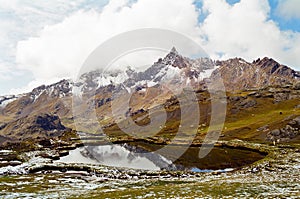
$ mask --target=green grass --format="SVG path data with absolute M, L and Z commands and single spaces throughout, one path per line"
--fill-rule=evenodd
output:
M 263 141 L 263 137 L 260 137 L 265 133 L 257 131 L 258 128 L 269 124 L 269 129 L 272 130 L 277 128 L 281 128 L 288 123 L 289 120 L 285 120 L 289 117 L 291 117 L 291 119 L 297 115 L 300 115 L 300 109 L 293 108 L 300 103 L 298 99 L 289 100 L 276 104 L 272 104 L 271 100 L 263 99 L 265 100 L 259 99 L 257 107 L 246 109 L 248 110 L 243 110 L 239 113 L 235 115 L 234 114 L 230 114 L 227 116 L 225 124 L 226 129 L 223 134 L 228 135 L 227 139 L 237 138 L 242 139 L 246 139 L 251 140 L 251 139 Z
M 225 140 L 238 139 L 259 142 L 265 142 L 265 137 L 267 132 L 257 131 L 258 128 L 269 124 L 269 130 L 271 130 L 284 127 L 290 119 L 292 119 L 298 115 L 300 115 L 300 109 L 293 108 L 300 103 L 298 99 L 287 100 L 276 104 L 273 103 L 273 99 L 267 98 L 256 98 L 257 106 L 245 109 L 241 109 L 238 113 L 234 114 L 230 111 L 233 105 L 229 103 L 224 128 L 222 133 L 226 137 L 220 138 Z M 166 126 L 155 136 L 171 139 L 177 134 L 180 123 L 180 114 L 178 108 L 174 111 L 168 113 L 172 117 L 167 121 Z M 201 103 L 200 102 L 201 120 L 198 124 L 206 123 L 207 127 L 199 127 L 197 138 L 199 140 L 203 140 L 208 130 L 209 122 L 208 108 L 209 104 Z M 110 137 L 118 137 L 127 136 L 118 128 L 117 124 L 107 129 L 105 131 Z M 194 136 L 194 133 L 187 130 L 180 135 L 183 139 L 187 136 Z M 140 121 L 139 125 L 146 125 L 147 122 Z M 154 133 L 158 129 L 153 129 Z M 244 93 L 239 95 L 245 95 Z

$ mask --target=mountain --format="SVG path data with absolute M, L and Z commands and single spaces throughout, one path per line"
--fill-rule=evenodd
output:
M 21 118 L 5 125 L 2 125 L 0 128 L 2 130 L 5 132 L 9 132 L 9 138 L 10 140 L 14 140 L 18 139 L 21 141 L 34 139 L 35 140 L 41 140 L 45 138 L 49 138 L 53 137 L 62 136 L 62 134 L 70 129 L 67 128 L 63 125 L 62 125 L 60 120 L 58 116 L 54 115 L 45 114 L 42 114 L 38 115 L 29 115 Z
M 292 85 L 296 82 L 300 80 L 300 73 L 284 65 L 282 65 L 270 58 L 265 57 L 265 58 L 256 60 L 251 63 L 246 62 L 246 61 L 240 58 L 236 58 L 223 61 L 217 61 L 216 64 L 218 67 L 213 73 L 211 78 L 213 79 L 216 75 L 220 74 L 224 83 L 226 90 L 230 90 L 230 91 L 247 89 L 254 88 L 261 88 L 273 85 L 283 86 L 288 84 Z
M 161 58 L 150 67 L 144 71 L 138 72 L 133 69 L 129 67 L 124 71 L 93 71 L 82 75 L 81 80 L 76 84 L 82 87 L 82 91 L 86 92 L 92 90 L 96 88 L 103 87 L 110 85 L 114 85 L 116 86 L 121 85 L 129 91 L 133 91 L 140 87 L 152 87 L 159 84 L 172 80 L 172 83 L 186 83 L 187 80 L 192 81 L 198 82 L 210 76 L 211 73 L 215 66 L 214 61 L 208 58 L 191 59 L 184 57 L 179 54 L 174 47 L 166 56 L 165 58 Z
M 48 86 L 42 85 L 25 94 L 0 97 L 0 141 L 20 142 L 32 138 L 39 138 L 39 140 L 46 140 L 50 138 L 50 134 L 58 137 L 75 129 L 74 118 L 81 126 L 75 130 L 91 133 L 99 132 L 99 124 L 101 124 L 107 135 L 114 136 L 118 138 L 130 138 L 122 133 L 116 123 L 120 121 L 127 121 L 127 118 L 133 118 L 136 123 L 143 126 L 149 123 L 148 114 L 156 114 L 165 109 L 167 113 L 167 122 L 158 135 L 151 139 L 165 141 L 172 138 L 173 134 L 178 130 L 180 117 L 180 108 L 176 95 L 180 93 L 187 85 L 191 85 L 195 90 L 200 108 L 201 114 L 200 118 L 199 139 L 203 139 L 209 123 L 211 111 L 210 105 L 211 97 L 205 84 L 216 81 L 221 76 L 227 92 L 227 114 L 226 121 L 228 125 L 224 139 L 232 138 L 265 140 L 273 129 L 269 127 L 267 131 L 260 132 L 255 129 L 265 125 L 270 125 L 270 121 L 256 122 L 252 129 L 237 121 L 249 121 L 249 117 L 253 115 L 270 113 L 270 117 L 274 117 L 274 110 L 287 111 L 274 119 L 274 128 L 282 128 L 298 114 L 299 110 L 294 108 L 300 103 L 296 100 L 300 98 L 299 87 L 300 73 L 269 58 L 258 59 L 250 63 L 240 58 L 236 58 L 223 61 L 214 61 L 208 58 L 191 59 L 180 55 L 174 47 L 164 58 L 160 58 L 151 66 L 143 71 L 137 71 L 128 66 L 125 70 L 103 71 L 99 70 L 83 74 L 78 81 L 64 80 Z M 112 104 L 117 104 L 119 108 L 112 116 Z M 99 123 L 92 123 L 91 122 L 95 114 Z M 39 117 L 44 118 L 41 126 L 37 121 Z M 75 102 L 79 95 L 81 99 L 80 103 Z M 128 94 L 130 94 L 129 106 L 127 106 Z M 297 132 L 292 139 L 298 139 Z M 286 122 L 283 117 L 290 117 Z M 183 137 L 189 133 L 185 132 Z M 158 105 L 163 105 L 159 109 Z

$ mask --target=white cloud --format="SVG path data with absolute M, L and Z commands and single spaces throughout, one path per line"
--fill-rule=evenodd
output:
M 45 85 L 49 85 L 55 82 L 58 82 L 63 79 L 59 78 L 54 78 L 56 77 L 49 79 L 42 79 L 38 78 L 31 81 L 26 85 L 10 89 L 6 94 L 12 95 L 15 94 L 19 94 L 31 92 L 33 88 L 40 87 L 38 86 Z
M 62 22 L 55 25 L 45 27 L 40 33 L 38 37 L 32 37 L 26 40 L 19 42 L 17 48 L 17 61 L 20 67 L 31 70 L 36 78 L 68 77 L 75 76 L 77 72 L 87 57 L 99 44 L 117 34 L 139 28 L 162 28 L 174 30 L 180 32 L 196 39 L 198 38 L 198 23 L 197 18 L 199 14 L 193 4 L 192 0 L 179 1 L 167 0 L 140 0 L 135 3 L 125 0 L 111 0 L 108 5 L 103 8 L 102 13 L 94 10 L 84 11 L 79 11 L 67 18 Z
M 20 0 L 8 0 L 10 1 L 0 0 L 0 72 L 0 93 L 6 93 L 8 89 L 19 86 L 19 84 L 15 84 L 12 82 L 3 86 L 2 82 L 6 79 L 18 79 L 19 75 L 17 74 L 25 72 L 17 68 L 15 63 L 17 42 L 26 38 L 39 35 L 37 34 L 45 25 L 52 25 L 61 22 L 64 18 L 80 8 L 81 9 L 90 9 L 92 6 L 96 9 L 103 7 L 107 0 L 92 1 L 78 0 L 69 1 L 61 0 L 42 1 Z M 27 80 L 32 78 L 26 77 Z M 28 71 L 24 73 L 28 75 Z
M 279 0 L 277 9 L 277 13 L 281 16 L 287 19 L 296 18 L 300 19 L 300 1 L 298 0 Z
M 136 1 L 128 0 L 111 0 L 101 11 L 89 8 L 74 12 L 56 23 L 50 22 L 38 33 L 18 43 L 17 50 L 17 61 L 20 69 L 30 70 L 34 75 L 36 79 L 43 79 L 62 78 L 74 76 L 91 51 L 104 41 L 113 36 L 123 32 L 139 28 L 162 28 L 174 30 L 188 36 L 201 44 L 211 57 L 224 59 L 234 57 L 242 57 L 250 61 L 259 57 L 267 56 L 272 57 L 281 62 L 296 68 L 300 65 L 300 34 L 292 31 L 282 31 L 275 22 L 270 19 L 270 7 L 267 0 L 243 0 L 233 5 L 228 4 L 225 0 L 203 0 L 202 12 L 206 12 L 204 22 L 198 25 L 199 10 L 195 6 L 192 0 L 177 1 L 171 0 L 140 0 Z M 63 0 L 56 0 L 61 3 L 62 10 L 77 10 L 79 5 L 83 5 L 84 0 L 77 0 L 73 8 L 71 4 L 64 8 Z M 51 20 L 51 13 L 60 7 L 50 3 L 51 5 L 36 5 L 32 7 L 47 7 L 52 11 L 45 11 Z M 279 5 L 284 5 L 284 2 L 294 2 L 296 8 L 296 1 L 288 0 L 280 1 Z M 57 19 L 61 19 L 63 15 L 61 11 Z M 294 13 L 290 9 L 286 12 Z M 35 9 L 35 13 L 41 9 Z
M 295 67 L 300 66 L 300 57 L 295 55 L 300 53 L 299 46 L 300 37 L 298 33 L 294 33 L 290 31 L 281 31 L 277 24 L 269 18 L 270 7 L 267 0 L 243 0 L 231 6 L 224 0 L 204 0 L 204 11 L 209 13 L 201 26 L 202 36 L 204 39 L 203 43 L 206 49 L 212 57 L 224 59 L 235 57 L 242 57 L 250 61 L 251 61 L 257 58 L 266 56 L 274 58 L 283 63 Z
M 7 94 L 11 88 L 21 86 L 27 83 L 28 83 L 28 81 L 32 80 L 31 74 L 27 72 L 29 71 L 21 70 L 16 70 L 14 65 L 13 65 L 9 62 L 1 61 L 0 59 L 0 93 L 3 94 Z M 13 87 L 9 87 L 9 85 L 14 85 Z
M 0 63 L 0 79 L 2 80 L 6 80 L 11 79 L 11 76 L 13 72 L 11 68 L 7 63 L 1 62 Z

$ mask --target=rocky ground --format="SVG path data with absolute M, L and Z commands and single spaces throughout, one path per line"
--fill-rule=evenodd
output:
M 0 195 L 4 198 L 36 197 L 45 198 L 129 198 L 173 198 L 177 197 L 184 198 L 193 198 L 197 197 L 206 198 L 217 197 L 232 198 L 236 197 L 275 198 L 298 198 L 300 187 L 299 183 L 300 165 L 300 145 L 272 145 L 248 143 L 240 140 L 229 141 L 231 142 L 224 141 L 217 144 L 233 147 L 242 147 L 269 153 L 266 158 L 247 166 L 227 172 L 219 171 L 208 173 L 198 173 L 178 171 L 147 171 L 108 167 L 96 165 L 72 164 L 67 164 L 55 162 L 48 158 L 42 158 L 43 153 L 53 158 L 57 155 L 55 151 L 50 150 L 42 152 L 40 151 L 23 153 L 20 158 L 28 161 L 16 167 L 2 167 L 0 170 L 1 175 L 0 179 Z M 13 152 L 3 151 L 8 154 Z

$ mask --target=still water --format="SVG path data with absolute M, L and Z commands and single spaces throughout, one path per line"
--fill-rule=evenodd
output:
M 165 169 L 172 170 L 185 170 L 199 172 L 207 172 L 215 170 L 228 170 L 228 168 L 235 168 L 250 164 L 261 159 L 265 156 L 259 153 L 242 149 L 222 148 L 216 147 L 205 157 L 201 159 L 198 159 L 199 147 L 189 147 L 182 156 L 172 162 L 171 160 L 174 160 L 174 151 L 181 150 L 181 146 L 171 146 L 170 151 L 159 154 L 156 151 L 162 147 L 161 145 L 150 144 L 146 143 L 129 143 L 127 144 L 101 145 L 97 146 L 86 146 L 78 148 L 70 152 L 69 155 L 60 158 L 59 162 L 72 163 L 80 163 L 97 164 L 116 167 L 123 167 L 136 169 L 157 170 Z

